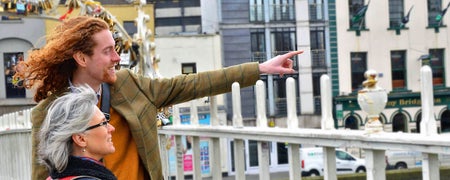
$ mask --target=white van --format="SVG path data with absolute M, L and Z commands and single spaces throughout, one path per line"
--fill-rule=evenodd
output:
M 421 167 L 422 165 L 422 153 L 417 151 L 406 151 L 394 150 L 390 150 L 385 153 L 390 169 L 404 169 L 408 168 Z M 450 165 L 450 155 L 446 154 L 440 154 L 438 156 L 441 167 L 443 165 Z
M 324 172 L 323 163 L 323 147 L 315 147 L 313 148 L 300 148 L 300 155 L 302 170 L 302 176 L 323 176 Z M 341 149 L 336 149 L 336 162 L 337 174 L 366 172 L 365 165 L 365 160 L 357 158 L 345 151 Z

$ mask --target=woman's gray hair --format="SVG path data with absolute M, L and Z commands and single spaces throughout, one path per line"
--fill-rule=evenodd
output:
M 71 91 L 56 99 L 48 108 L 48 112 L 42 125 L 39 134 L 40 143 L 38 149 L 39 161 L 47 166 L 48 170 L 51 172 L 55 171 L 62 172 L 67 166 L 69 157 L 73 150 L 72 147 L 73 141 L 71 135 L 84 132 L 87 127 L 89 122 L 94 115 L 94 111 L 98 101 L 96 94 L 88 85 L 72 88 Z

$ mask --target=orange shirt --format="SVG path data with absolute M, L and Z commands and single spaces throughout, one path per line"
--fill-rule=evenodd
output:
M 112 171 L 119 180 L 142 180 L 149 179 L 144 167 L 139 157 L 136 144 L 133 138 L 127 122 L 125 119 L 111 108 L 110 109 L 110 124 L 114 126 L 115 130 L 112 134 L 112 140 L 115 148 L 115 152 L 111 154 L 104 157 L 104 162 L 106 167 Z

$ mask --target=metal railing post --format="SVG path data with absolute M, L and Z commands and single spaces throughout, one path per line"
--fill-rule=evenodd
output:
M 298 129 L 299 124 L 297 114 L 296 107 L 296 92 L 295 88 L 296 84 L 294 78 L 290 77 L 286 79 L 286 89 L 287 109 L 288 113 L 287 117 L 288 127 L 290 129 Z M 300 152 L 300 145 L 298 144 L 294 144 L 290 143 L 288 147 L 288 155 L 290 166 L 289 176 L 291 180 L 297 180 L 301 179 L 301 175 Z
M 432 79 L 432 69 L 427 64 L 420 69 L 421 76 L 421 80 L 420 85 L 421 85 L 422 119 L 420 123 L 420 134 L 427 136 L 433 135 L 437 135 L 437 127 L 433 109 L 434 105 L 434 99 Z M 422 170 L 423 180 L 437 180 L 440 178 L 439 171 L 439 163 L 438 154 L 427 153 L 423 153 Z
M 266 115 L 266 104 L 265 87 L 264 83 L 261 79 L 256 82 L 255 92 L 256 90 L 256 103 L 257 117 L 256 121 L 257 127 L 263 128 L 267 128 L 268 126 L 267 122 L 268 123 Z M 270 180 L 270 176 L 269 161 L 270 157 L 269 153 L 269 143 L 271 143 L 272 142 L 264 141 L 258 141 L 257 144 L 258 151 L 259 173 L 259 179 L 262 180 Z
M 244 152 L 245 148 L 243 139 L 234 139 L 234 154 L 235 174 L 236 180 L 245 180 L 245 159 Z M 232 88 L 233 118 L 233 127 L 236 128 L 243 128 L 243 121 L 241 112 L 240 87 L 239 83 L 235 82 L 232 84 Z

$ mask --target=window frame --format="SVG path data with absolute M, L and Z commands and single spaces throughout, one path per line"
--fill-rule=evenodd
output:
M 362 89 L 362 84 L 365 79 L 364 74 L 367 70 L 367 52 L 350 52 L 351 74 L 351 84 L 352 92 L 356 92 L 361 89 Z M 356 66 L 358 64 L 362 64 L 360 65 L 363 70 L 357 69 Z M 356 60 L 355 58 L 359 57 L 357 56 L 361 56 L 361 59 L 357 61 Z M 362 62 L 360 63 L 355 63 L 357 62 Z
M 182 74 L 193 74 L 197 73 L 197 70 L 196 63 L 181 63 L 181 68 Z M 187 72 L 186 68 L 191 68 L 192 70 L 188 72 Z
M 436 20 L 435 20 L 437 15 L 441 13 L 442 9 L 442 0 L 427 0 L 427 11 L 428 27 L 439 27 L 443 25 L 441 24 L 437 24 Z M 437 1 L 434 3 L 430 3 L 430 1 Z M 442 24 L 442 21 L 441 22 Z
M 349 0 L 348 3 L 349 1 L 348 7 L 349 5 L 349 29 L 352 30 L 365 30 L 366 28 L 366 22 L 365 18 L 367 17 L 364 17 L 362 21 L 358 26 L 360 27 L 355 27 L 353 23 L 352 25 L 352 18 L 365 4 L 364 0 Z M 357 1 L 363 3 L 360 5 L 358 5 L 359 3 L 357 5 Z
M 401 28 L 402 18 L 403 18 L 405 14 L 404 7 L 404 0 L 389 0 L 389 27 L 390 29 L 394 29 Z
M 441 48 L 436 48 L 438 49 L 429 49 L 430 58 L 429 63 L 430 67 L 432 70 L 433 86 L 442 87 L 446 86 L 445 85 L 445 67 L 444 63 L 445 57 L 445 49 Z
M 403 90 L 407 88 L 407 79 L 406 56 L 406 50 L 393 50 L 395 51 L 391 51 L 390 55 L 391 65 L 391 73 L 392 89 L 395 90 Z M 403 65 L 400 67 L 395 67 L 396 64 L 400 64 L 398 63 L 394 63 L 396 60 L 394 56 L 397 55 L 399 55 L 398 60 Z M 403 79 L 394 77 L 397 74 L 401 74 L 402 77 L 403 75 Z M 402 86 L 397 86 L 397 84 L 401 84 L 400 83 L 404 85 Z

